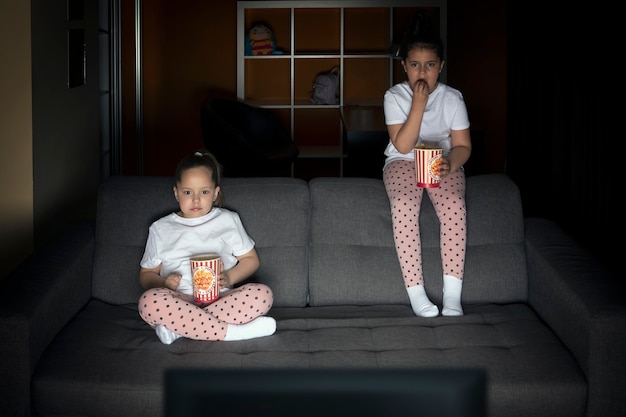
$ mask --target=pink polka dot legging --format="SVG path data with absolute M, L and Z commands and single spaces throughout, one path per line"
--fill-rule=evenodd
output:
M 459 169 L 443 178 L 438 188 L 421 188 L 416 185 L 414 161 L 397 160 L 385 167 L 383 174 L 384 184 L 390 201 L 394 240 L 406 288 L 424 284 L 419 219 L 420 211 L 424 190 L 426 190 L 433 204 L 440 223 L 440 250 L 444 275 L 450 275 L 463 280 L 467 231 L 466 226 L 466 216 L 465 195 L 466 181 L 464 171 Z
M 197 340 L 206 340 L 215 341 L 224 339 L 228 324 L 245 324 L 260 316 L 266 315 L 272 306 L 273 302 L 273 293 L 268 286 L 258 283 L 248 283 L 234 289 L 222 292 L 219 299 L 210 304 L 202 304 L 195 302 L 192 295 L 188 295 L 165 288 L 154 288 L 146 290 L 140 298 L 138 305 L 139 313 L 143 320 L 154 328 L 161 323 L 170 330 L 184 337 Z

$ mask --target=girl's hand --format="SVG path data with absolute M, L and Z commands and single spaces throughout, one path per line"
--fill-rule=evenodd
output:
M 166 287 L 172 290 L 176 290 L 179 286 L 182 275 L 177 273 L 170 273 L 166 278 L 164 282 L 165 287 Z
M 444 157 L 442 157 L 438 169 L 438 174 L 440 178 L 441 179 L 442 179 L 450 173 L 450 164 L 448 159 Z
M 224 271 L 218 275 L 218 280 L 220 288 L 221 290 L 230 286 L 230 280 L 227 274 Z
M 414 92 L 413 101 L 417 100 L 420 102 L 426 103 L 428 99 L 429 93 L 429 88 L 427 82 L 424 80 L 417 80 L 413 87 L 413 94 Z

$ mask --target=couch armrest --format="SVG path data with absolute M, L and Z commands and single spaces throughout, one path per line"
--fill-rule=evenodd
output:
M 588 381 L 587 417 L 626 415 L 626 402 L 622 399 L 626 386 L 626 304 L 623 300 L 625 295 L 617 282 L 618 276 L 611 277 L 594 257 L 563 231 L 555 222 L 546 219 L 526 218 L 525 223 L 529 284 L 529 302 L 534 309 L 551 328 L 575 356 Z
M 94 253 L 94 221 L 84 221 L 66 230 L 44 247 L 34 252 L 2 281 L 3 285 L 0 301 L 0 390 L 0 409 L 4 415 L 21 416 L 30 416 L 30 399 L 31 379 L 36 365 L 44 351 L 59 332 L 91 298 L 91 282 Z

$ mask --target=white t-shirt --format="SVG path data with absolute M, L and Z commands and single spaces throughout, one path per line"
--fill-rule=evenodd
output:
M 236 256 L 245 254 L 254 248 L 255 243 L 245 230 L 238 214 L 223 208 L 214 207 L 207 215 L 197 218 L 184 218 L 174 213 L 168 215 L 156 221 L 150 226 L 145 251 L 140 263 L 141 267 L 148 268 L 154 268 L 162 264 L 160 275 L 164 277 L 174 272 L 182 274 L 182 278 L 177 291 L 186 294 L 193 294 L 190 257 L 197 255 L 209 253 L 219 253 L 224 265 L 224 270 L 229 270 L 238 263 Z
M 445 156 L 449 153 L 451 146 L 451 139 L 450 134 L 451 130 L 460 130 L 467 129 L 470 125 L 466 107 L 461 92 L 440 82 L 433 92 L 429 95 L 420 130 L 420 136 L 416 145 L 423 144 L 442 148 Z M 406 80 L 391 87 L 384 95 L 384 105 L 385 123 L 388 125 L 401 124 L 406 122 L 411 107 L 413 92 Z M 384 152 L 386 156 L 385 165 L 396 159 L 414 160 L 414 151 L 404 154 L 399 152 L 390 140 Z

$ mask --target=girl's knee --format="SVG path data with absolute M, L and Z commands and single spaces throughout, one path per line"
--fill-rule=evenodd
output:
M 257 283 L 259 284 L 251 284 L 253 285 L 250 289 L 255 299 L 258 303 L 258 307 L 261 311 L 266 310 L 263 314 L 267 313 L 273 304 L 273 292 L 270 287 L 264 284 Z
M 172 291 L 166 288 L 151 288 L 143 292 L 139 299 L 138 305 L 139 313 L 143 316 L 143 311 L 151 311 L 155 308 L 162 302 L 164 298 L 172 295 Z
M 148 301 L 153 301 L 160 298 L 163 298 L 164 295 L 172 293 L 170 292 L 172 291 L 166 288 L 152 288 L 144 291 L 140 298 L 141 301 L 145 300 Z

